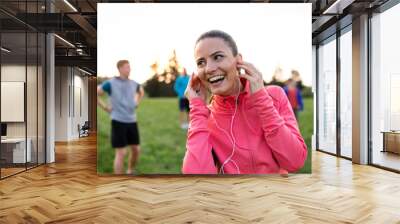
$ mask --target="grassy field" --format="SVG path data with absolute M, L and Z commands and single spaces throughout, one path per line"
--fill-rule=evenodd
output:
M 185 152 L 186 132 L 179 128 L 177 104 L 177 98 L 145 98 L 138 109 L 137 113 L 141 142 L 141 153 L 137 168 L 138 174 L 179 174 L 181 171 L 182 160 Z M 98 159 L 97 169 L 99 173 L 113 173 L 113 165 L 114 151 L 111 147 L 110 142 L 110 124 L 109 115 L 99 108 L 97 109 L 98 121 L 98 139 L 97 141 Z M 300 129 L 309 149 L 308 158 L 304 166 L 299 172 L 302 173 L 311 173 L 311 137 L 313 129 L 313 102 L 310 97 L 305 100 L 305 110 L 300 114 L 299 121 Z

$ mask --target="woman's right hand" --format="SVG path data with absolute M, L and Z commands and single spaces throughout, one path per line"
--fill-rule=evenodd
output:
M 190 77 L 188 86 L 187 87 L 185 91 L 185 96 L 189 99 L 187 100 L 191 100 L 195 98 L 199 98 L 201 99 L 206 103 L 207 92 L 205 87 L 204 86 L 201 82 L 198 76 L 193 73 Z

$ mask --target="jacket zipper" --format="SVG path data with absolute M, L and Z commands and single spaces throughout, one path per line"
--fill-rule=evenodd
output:
M 250 153 L 251 161 L 253 172 L 254 175 L 256 173 L 255 170 L 254 158 L 253 153 L 253 149 L 250 149 L 249 151 Z
M 252 167 L 254 175 L 256 173 L 255 164 L 254 160 L 253 149 L 250 149 L 249 152 L 250 152 L 251 162 Z M 243 101 L 240 108 L 243 113 L 244 109 L 244 108 L 246 104 Z M 243 117 L 243 118 L 245 121 L 245 123 L 249 126 L 247 127 L 251 127 L 251 126 L 246 118 L 247 117 Z

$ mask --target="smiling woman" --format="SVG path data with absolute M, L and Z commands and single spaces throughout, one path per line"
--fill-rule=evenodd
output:
M 196 42 L 194 53 L 197 66 L 197 74 L 192 76 L 186 94 L 190 101 L 190 126 L 188 132 L 187 149 L 183 163 L 182 172 L 186 174 L 215 174 L 219 173 L 238 174 L 259 174 L 295 172 L 303 166 L 307 156 L 307 148 L 301 135 L 293 112 L 289 102 L 282 88 L 275 86 L 264 87 L 261 73 L 250 63 L 243 61 L 242 57 L 238 50 L 235 42 L 229 34 L 218 30 L 212 30 L 201 35 Z M 207 89 L 213 96 L 211 104 L 206 106 L 206 98 Z M 239 72 L 243 69 L 244 73 Z

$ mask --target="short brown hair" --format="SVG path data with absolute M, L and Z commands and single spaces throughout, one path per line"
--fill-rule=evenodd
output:
M 296 76 L 300 76 L 300 73 L 296 70 L 292 69 L 294 70 L 291 70 L 291 73 Z
M 117 67 L 118 69 L 124 65 L 125 64 L 129 64 L 129 61 L 127 60 L 119 60 L 117 63 Z
M 227 33 L 223 32 L 225 31 L 217 30 L 211 30 L 209 31 L 204 33 L 197 39 L 196 44 L 200 42 L 202 40 L 208 38 L 219 38 L 223 40 L 228 45 L 231 50 L 233 54 L 233 56 L 236 56 L 238 53 L 238 49 L 236 43 L 232 37 Z

